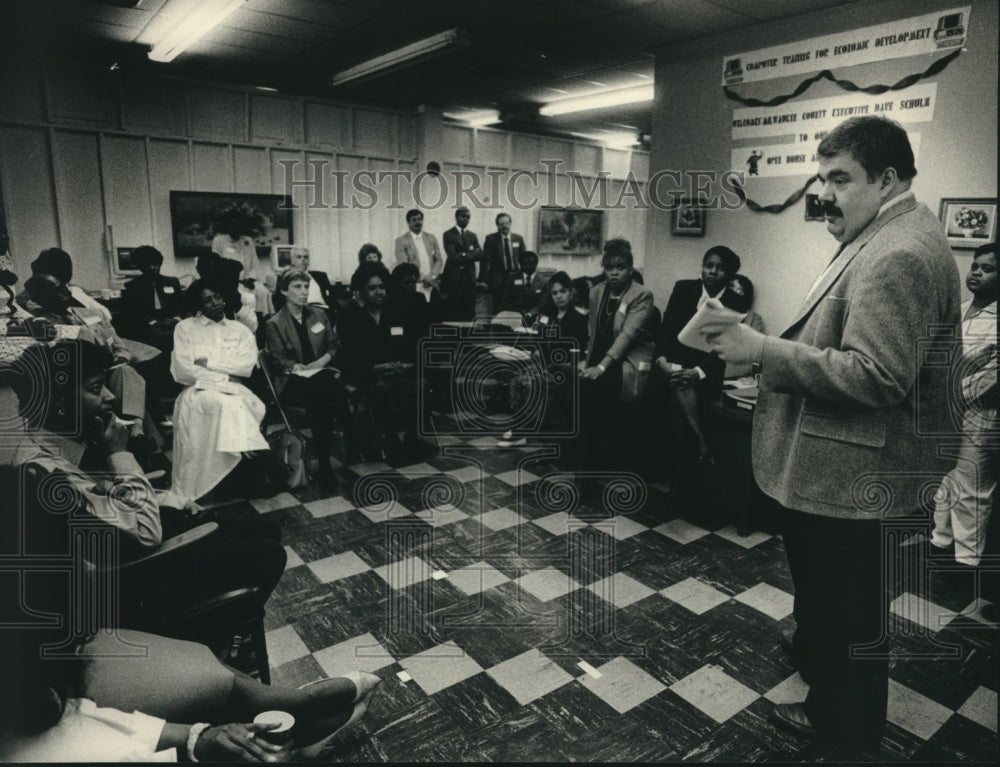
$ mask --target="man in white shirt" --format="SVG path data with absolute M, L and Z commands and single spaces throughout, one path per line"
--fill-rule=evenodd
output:
M 197 280 L 187 289 L 197 315 L 181 321 L 175 328 L 171 372 L 177 382 L 187 387 L 176 401 L 173 415 L 174 427 L 173 481 L 167 505 L 179 508 L 209 492 L 239 464 L 243 452 L 269 449 L 259 427 L 265 413 L 265 405 L 240 381 L 249 377 L 257 362 L 257 349 L 254 336 L 241 322 L 225 319 L 225 301 L 221 290 L 207 281 Z
M 443 264 L 443 259 L 435 235 L 423 231 L 424 214 L 417 208 L 407 211 L 406 218 L 409 231 L 396 238 L 394 248 L 396 264 L 405 263 L 415 263 L 420 271 L 420 281 L 417 288 L 430 300 L 432 289 L 436 289 Z

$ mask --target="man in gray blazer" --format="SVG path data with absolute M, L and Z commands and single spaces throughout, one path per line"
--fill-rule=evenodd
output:
M 766 337 L 743 324 L 709 331 L 720 357 L 730 363 L 760 363 L 762 374 L 753 432 L 753 471 L 761 489 L 782 507 L 783 537 L 795 589 L 796 631 L 791 643 L 792 659 L 810 687 L 805 703 L 776 705 L 771 717 L 776 724 L 802 735 L 832 742 L 854 754 L 877 749 L 886 721 L 888 674 L 888 602 L 884 600 L 883 561 L 893 553 L 883 544 L 883 519 L 919 511 L 928 489 L 949 467 L 938 456 L 935 434 L 954 433 L 947 400 L 948 366 L 942 363 L 954 342 L 959 321 L 959 276 L 939 220 L 908 190 L 917 170 L 906 132 L 899 124 L 879 117 L 861 117 L 842 122 L 818 145 L 819 177 L 827 229 L 842 246 L 818 278 L 788 328 L 779 337 Z

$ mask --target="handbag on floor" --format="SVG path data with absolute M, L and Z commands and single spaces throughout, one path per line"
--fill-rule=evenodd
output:
M 290 490 L 309 484 L 310 479 L 310 469 L 311 451 L 308 439 L 301 431 L 293 429 L 282 406 L 270 374 L 270 369 L 263 358 L 261 368 L 272 395 L 275 407 L 281 417 L 284 427 L 265 436 L 270 448 L 272 462 L 280 465 L 284 468 L 282 480 Z

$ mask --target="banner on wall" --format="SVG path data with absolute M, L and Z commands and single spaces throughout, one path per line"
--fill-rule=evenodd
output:
M 816 163 L 815 152 L 820 140 L 834 127 L 850 117 L 868 115 L 885 116 L 904 124 L 930 122 L 933 118 L 937 93 L 937 83 L 925 83 L 897 93 L 879 95 L 853 94 L 787 103 L 780 108 L 766 107 L 737 109 L 733 111 L 731 169 L 744 171 L 748 177 L 767 177 L 797 175 L 810 175 L 815 172 Z
M 869 63 L 954 49 L 965 45 L 972 6 L 966 6 L 845 32 L 833 34 L 793 43 L 725 57 L 723 61 L 722 85 L 728 85 L 759 81 Z

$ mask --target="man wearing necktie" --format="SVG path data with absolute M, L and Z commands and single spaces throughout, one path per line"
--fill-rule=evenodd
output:
M 456 226 L 443 233 L 443 243 L 446 254 L 446 262 L 443 270 L 441 283 L 447 299 L 445 319 L 459 321 L 470 321 L 475 317 L 476 262 L 481 262 L 483 258 L 477 235 L 468 229 L 471 216 L 469 209 L 465 206 L 460 206 L 455 212 Z
M 916 169 L 907 133 L 899 124 L 879 117 L 859 117 L 840 124 L 818 144 L 819 178 L 827 228 L 842 248 L 818 278 L 788 328 L 779 337 L 766 337 L 744 324 L 710 329 L 708 337 L 725 362 L 761 364 L 760 388 L 753 429 L 753 467 L 758 486 L 780 506 L 784 542 L 795 589 L 796 630 L 791 642 L 792 661 L 810 687 L 805 703 L 779 704 L 772 711 L 772 721 L 785 729 L 835 745 L 845 755 L 876 754 L 886 722 L 889 644 L 885 637 L 889 621 L 883 567 L 894 555 L 883 541 L 883 519 L 920 512 L 928 486 L 948 470 L 947 461 L 938 457 L 938 435 L 957 432 L 948 407 L 948 356 L 960 322 L 959 274 L 938 218 L 909 191 Z
M 479 281 L 487 285 L 492 301 L 492 310 L 495 314 L 501 310 L 501 303 L 507 276 L 521 269 L 520 258 L 527 250 L 523 236 L 511 232 L 512 220 L 508 213 L 502 212 L 495 217 L 497 232 L 486 236 L 484 243 L 484 259 L 480 267 Z

